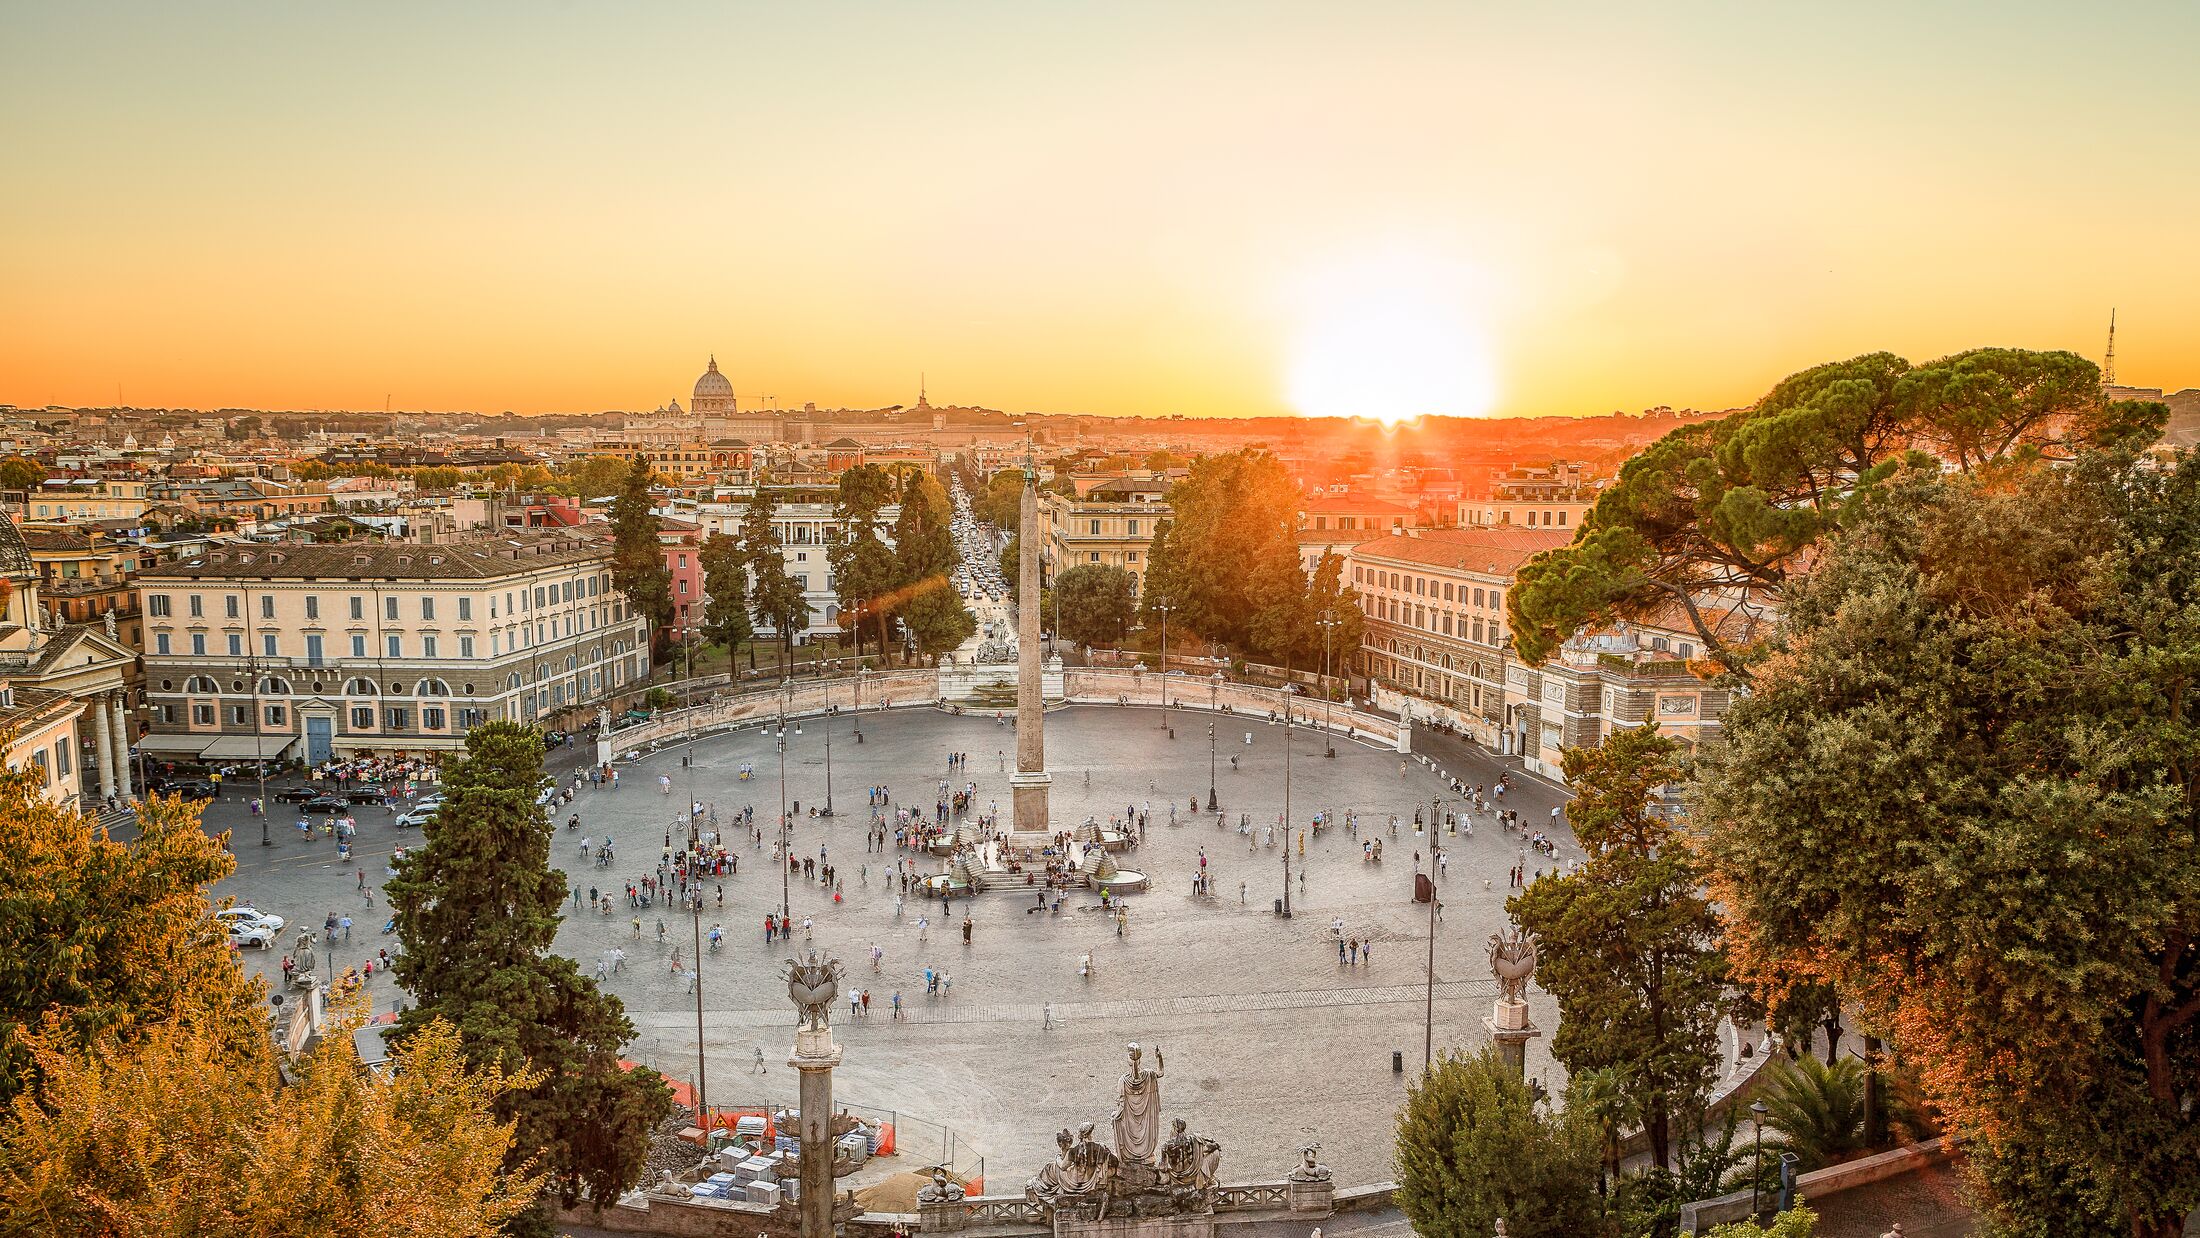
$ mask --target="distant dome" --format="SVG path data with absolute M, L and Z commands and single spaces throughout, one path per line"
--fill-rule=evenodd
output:
M 732 384 L 717 368 L 714 356 L 710 360 L 706 373 L 696 381 L 693 392 L 694 400 L 698 402 L 715 398 L 730 398 L 735 393 Z

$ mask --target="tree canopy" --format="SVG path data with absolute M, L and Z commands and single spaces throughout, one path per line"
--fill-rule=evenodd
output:
M 774 522 L 775 501 L 760 482 L 744 507 L 739 538 L 750 575 L 749 604 L 755 621 L 771 626 L 784 648 L 790 652 L 795 631 L 806 626 L 809 606 L 802 585 L 789 573 Z
M 1133 583 L 1127 571 L 1111 565 L 1083 564 L 1063 572 L 1054 582 L 1052 597 L 1059 603 L 1061 637 L 1081 645 L 1120 643 L 1134 619 L 1135 611 Z
M 660 527 L 650 492 L 651 470 L 645 458 L 637 455 L 628 468 L 610 512 L 615 537 L 612 560 L 613 584 L 650 623 L 653 637 L 662 637 L 673 617 L 672 583 L 659 536 Z
M 0 940 L 14 944 L 0 952 L 0 1101 L 39 1089 L 39 1077 L 24 1035 L 51 1017 L 46 1044 L 60 1052 L 106 1037 L 106 1043 L 125 1045 L 189 994 L 194 995 L 202 1035 L 240 1046 L 266 1038 L 259 992 L 232 962 L 223 932 L 211 921 L 204 889 L 230 874 L 235 863 L 218 838 L 203 833 L 196 812 L 177 799 L 150 795 L 140 809 L 136 839 L 114 841 L 105 829 L 49 801 L 34 774 L 11 770 L 0 777 Z
M 1594 1238 L 1611 1232 L 1598 1197 L 1597 1135 L 1582 1114 L 1539 1111 L 1532 1093 L 1491 1048 L 1472 1056 L 1446 1055 L 1410 1087 L 1396 1123 L 1397 1204 L 1412 1223 L 1414 1233 L 1449 1238 L 1488 1238 L 1501 1218 L 1515 1238 Z
M 414 998 L 397 1024 L 401 1040 L 416 1037 L 438 1018 L 457 1026 L 468 1062 L 512 1074 L 540 1072 L 539 1081 L 498 1097 L 495 1112 L 518 1123 L 511 1168 L 537 1155 L 551 1191 L 569 1208 L 584 1196 L 606 1205 L 641 1178 L 650 1131 L 671 1109 L 670 1093 L 654 1071 L 622 1068 L 618 1054 L 634 1032 L 618 998 L 602 993 L 571 959 L 551 952 L 567 890 L 565 877 L 548 866 L 552 826 L 535 798 L 544 784 L 542 739 L 532 728 L 497 720 L 468 733 L 464 757 L 445 774 L 446 805 L 423 827 L 423 845 L 398 863 L 398 875 L 385 886 L 402 944 L 395 973 Z
M 752 639 L 754 632 L 749 613 L 747 569 L 742 548 L 737 538 L 723 533 L 712 533 L 705 540 L 697 558 L 704 572 L 705 604 L 702 629 L 706 639 L 725 647 L 730 655 L 737 646 Z
M 1732 648 L 1732 634 L 1699 608 L 1699 600 L 1717 594 L 1743 606 L 1775 602 L 1811 561 L 1820 539 L 1843 526 L 1852 504 L 1875 489 L 1906 458 L 1933 458 L 1960 470 L 2040 459 L 2066 460 L 2091 447 L 2153 440 L 2168 415 L 2163 404 L 2104 401 L 2096 367 L 2074 354 L 1991 348 L 1964 352 L 1916 367 L 1892 354 L 1876 353 L 1814 367 L 1786 378 L 1746 411 L 1673 431 L 1627 462 L 1584 520 L 1573 543 L 1523 565 L 1507 602 L 1514 646 L 1524 661 L 1539 665 L 1576 631 L 1678 605 L 1688 612 L 1710 655 L 1730 671 L 1746 673 L 1747 651 Z
M 1724 721 L 1726 749 L 1709 759 L 1694 818 L 1739 972 L 1770 995 L 1807 982 L 1832 985 L 1917 1065 L 1926 1094 L 1971 1140 L 1968 1162 L 2005 1233 L 2117 1232 L 2167 1238 L 2200 1198 L 2200 814 L 2200 728 L 2193 717 L 2200 672 L 2200 464 L 2189 454 L 2165 472 L 2107 456 L 2005 478 L 1908 469 L 1855 511 L 1806 579 L 1790 589 L 1778 645 Z
M 352 1046 L 357 1014 L 338 1018 L 280 1086 L 266 1032 L 239 1039 L 225 1031 L 226 1015 L 209 1015 L 187 999 L 125 1036 L 115 1027 L 84 1044 L 52 1027 L 27 1041 L 46 1084 L 43 1104 L 18 1096 L 0 1136 L 0 1233 L 261 1238 L 269 1234 L 337 1234 L 381 1238 L 488 1238 L 534 1203 L 540 1181 L 525 1164 L 510 1164 L 513 1125 L 493 1115 L 500 1099 L 537 1079 L 468 1067 L 455 1030 L 441 1020 L 429 1023 L 394 1054 L 388 1075 L 369 1074 Z
M 1656 1167 L 1671 1167 L 1676 1123 L 1701 1110 L 1717 1074 L 1717 1029 L 1726 971 L 1716 914 L 1701 892 L 1702 870 L 1697 859 L 1655 808 L 1656 789 L 1680 780 L 1676 743 L 1649 725 L 1613 731 L 1599 747 L 1568 748 L 1563 765 L 1574 794 L 1568 818 L 1589 859 L 1575 872 L 1544 874 L 1507 903 L 1512 916 L 1539 939 L 1538 983 L 1558 1000 L 1561 1015 L 1551 1049 L 1571 1074 L 1602 1070 L 1644 1132 Z

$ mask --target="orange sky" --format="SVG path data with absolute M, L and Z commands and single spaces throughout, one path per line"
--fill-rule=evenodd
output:
M 135 405 L 594 411 L 681 400 L 713 351 L 744 401 L 870 406 L 913 401 L 921 370 L 935 399 L 1056 412 L 1570 414 L 1743 403 L 1802 365 L 1884 347 L 1920 359 L 1984 343 L 2100 352 L 2112 305 L 2124 382 L 2200 384 L 2200 74 L 2200 7 L 2178 3 L 2077 6 L 1336 3 L 827 3 L 810 4 L 84 5 L 10 6 L 0 50 L 0 402 Z

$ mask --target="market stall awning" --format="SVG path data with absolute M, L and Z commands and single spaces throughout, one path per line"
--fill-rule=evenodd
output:
M 142 751 L 170 756 L 196 755 L 203 751 L 216 737 L 187 734 L 147 734 L 137 739 L 132 746 Z
M 220 736 L 202 749 L 200 755 L 206 759 L 248 759 L 276 757 L 296 741 L 296 736 L 240 736 Z

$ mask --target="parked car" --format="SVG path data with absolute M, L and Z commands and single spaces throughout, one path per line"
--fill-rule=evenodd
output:
M 281 788 L 275 792 L 275 797 L 279 802 L 304 803 L 317 797 L 321 793 L 311 786 Z
M 442 806 L 440 801 L 417 805 L 396 817 L 395 825 L 405 828 L 418 828 L 424 825 Z
M 178 778 L 163 781 L 158 788 L 161 794 L 177 796 L 187 800 L 210 800 L 218 797 L 218 788 L 210 780 L 195 778 Z
M 564 742 L 567 737 L 567 732 L 561 730 L 551 729 L 544 732 L 546 747 L 554 747 Z
M 340 813 L 345 811 L 348 806 L 343 799 L 327 795 L 318 795 L 303 804 L 303 810 L 308 813 Z
M 272 948 L 278 932 L 262 924 L 239 921 L 228 924 L 227 934 L 231 943 L 239 947 Z
M 281 917 L 262 913 L 249 906 L 238 906 L 214 912 L 214 919 L 226 927 L 233 927 L 240 924 L 265 926 L 272 933 L 280 934 L 285 922 Z
M 352 788 L 344 792 L 344 798 L 353 804 L 380 804 L 388 797 L 384 789 L 371 785 Z

